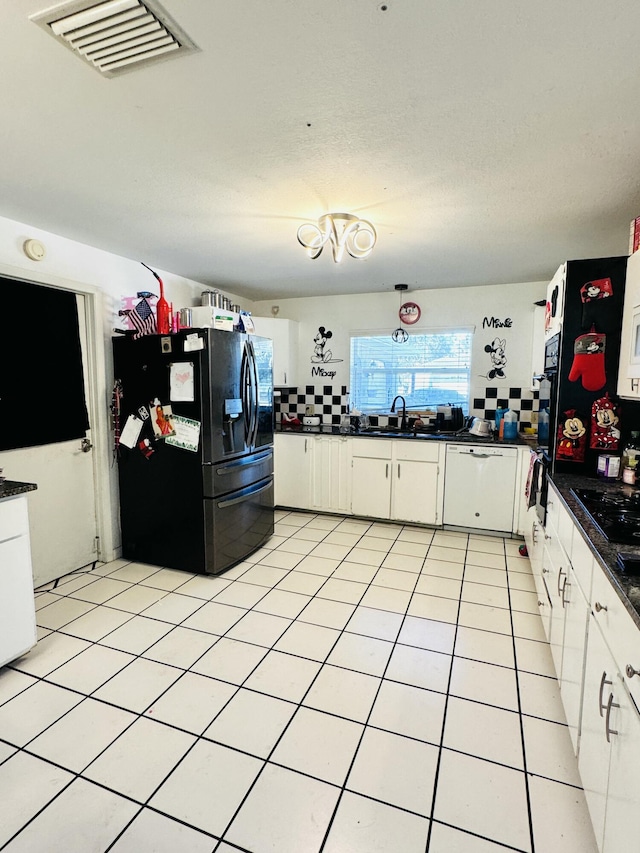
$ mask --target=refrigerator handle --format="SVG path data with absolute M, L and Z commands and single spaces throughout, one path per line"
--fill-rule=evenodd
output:
M 249 357 L 246 343 L 242 354 L 240 384 L 241 384 L 241 397 L 244 416 L 244 442 L 247 447 L 251 446 L 251 416 L 250 401 L 248 389 L 249 381 Z
M 249 373 L 249 389 L 251 412 L 251 420 L 250 443 L 253 448 L 257 442 L 258 424 L 258 380 L 257 367 L 254 347 L 251 341 L 247 339 L 247 347 L 249 355 L 249 363 L 248 367 Z

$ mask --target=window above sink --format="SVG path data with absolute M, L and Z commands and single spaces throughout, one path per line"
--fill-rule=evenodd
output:
M 450 405 L 462 408 L 464 415 L 469 414 L 471 356 L 473 333 L 470 329 L 450 329 L 420 333 L 412 332 L 405 343 L 395 343 L 388 333 L 351 336 L 350 402 L 354 408 L 364 413 L 389 413 L 393 398 L 401 394 L 405 399 L 407 412 L 435 410 L 438 405 Z

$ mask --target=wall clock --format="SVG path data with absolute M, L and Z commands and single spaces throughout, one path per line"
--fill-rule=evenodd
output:
M 408 325 L 411 325 L 415 323 L 420 319 L 421 311 L 420 306 L 413 302 L 406 302 L 399 308 L 399 317 L 401 322 Z

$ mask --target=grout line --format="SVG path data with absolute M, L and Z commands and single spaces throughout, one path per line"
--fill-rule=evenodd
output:
M 209 634 L 205 631 L 200 632 L 213 638 L 211 645 L 186 669 L 182 666 L 163 662 L 157 662 L 164 666 L 174 667 L 175 669 L 182 670 L 181 675 L 158 696 L 153 701 L 143 712 L 132 712 L 131 709 L 125 708 L 123 710 L 134 714 L 135 718 L 126 729 L 115 738 L 111 742 L 107 747 L 90 761 L 87 767 L 91 766 L 104 751 L 112 746 L 115 741 L 137 721 L 144 716 L 149 707 L 155 703 L 178 683 L 184 676 L 188 672 L 192 672 L 193 666 L 217 644 L 223 637 L 234 640 L 236 642 L 240 642 L 266 649 L 265 653 L 261 659 L 251 671 L 244 679 L 240 685 L 235 684 L 231 685 L 236 688 L 231 696 L 205 728 L 205 732 L 213 722 L 220 715 L 233 699 L 237 696 L 239 691 L 242 689 L 257 693 L 262 693 L 262 691 L 258 691 L 252 688 L 244 686 L 253 673 L 272 651 L 277 651 L 281 654 L 287 654 L 293 657 L 305 660 L 309 660 L 318 665 L 318 670 L 300 700 L 292 703 L 296 708 L 290 719 L 271 749 L 266 759 L 264 759 L 259 756 L 253 756 L 264 762 L 263 765 L 253 782 L 245 794 L 226 827 L 224 832 L 221 838 L 224 838 L 224 834 L 226 833 L 259 779 L 266 768 L 267 764 L 280 767 L 285 767 L 285 765 L 281 765 L 276 762 L 270 761 L 271 756 L 272 756 L 285 735 L 294 718 L 301 707 L 308 707 L 302 704 L 325 666 L 332 666 L 345 671 L 360 672 L 351 667 L 328 663 L 328 659 L 338 643 L 345 635 L 358 636 L 363 636 L 367 638 L 379 640 L 392 645 L 391 653 L 389 654 L 382 676 L 372 676 L 371 673 L 362 673 L 365 675 L 378 678 L 379 682 L 375 696 L 372 702 L 365 722 L 361 723 L 357 720 L 358 725 L 362 725 L 362 731 L 348 770 L 343 783 L 340 787 L 340 794 L 330 821 L 325 834 L 321 849 L 323 849 L 329 834 L 344 792 L 346 789 L 348 779 L 359 752 L 364 736 L 368 728 L 384 731 L 389 731 L 378 726 L 371 726 L 369 722 L 378 696 L 391 660 L 395 648 L 399 646 L 405 646 L 409 648 L 422 648 L 419 646 L 412 646 L 407 643 L 400 643 L 399 637 L 408 615 L 408 611 L 413 597 L 416 593 L 416 587 L 421 577 L 426 576 L 437 578 L 438 577 L 447 577 L 440 575 L 428 575 L 424 571 L 424 562 L 427 558 L 432 545 L 436 545 L 443 547 L 441 542 L 433 542 L 433 537 L 431 543 L 411 543 L 422 546 L 426 549 L 426 554 L 422 561 L 422 569 L 418 572 L 407 572 L 405 574 L 414 575 L 414 579 L 413 588 L 410 592 L 410 597 L 402 615 L 402 619 L 399 627 L 395 635 L 395 640 L 391 641 L 378 637 L 371 637 L 367 634 L 359 634 L 356 632 L 348 630 L 348 626 L 352 618 L 358 607 L 369 607 L 369 605 L 363 605 L 362 601 L 368 590 L 374 587 L 380 590 L 397 589 L 393 587 L 383 586 L 373 583 L 376 577 L 382 568 L 386 568 L 382 565 L 388 557 L 394 544 L 400 541 L 399 537 L 405 529 L 412 525 L 401 525 L 394 539 L 388 539 L 389 547 L 386 552 L 383 551 L 377 552 L 385 555 L 380 565 L 367 567 L 373 572 L 372 579 L 366 583 L 355 581 L 362 584 L 363 590 L 357 603 L 349 602 L 343 602 L 332 599 L 326 599 L 318 598 L 318 594 L 330 579 L 342 580 L 346 583 L 354 583 L 354 581 L 350 581 L 346 579 L 336 579 L 335 574 L 344 564 L 349 562 L 347 559 L 352 552 L 354 548 L 365 547 L 359 543 L 365 535 L 375 535 L 375 531 L 371 531 L 371 524 L 364 529 L 358 540 L 351 545 L 345 557 L 338 561 L 338 565 L 332 570 L 330 575 L 326 576 L 318 575 L 315 577 L 325 577 L 317 592 L 310 596 L 304 596 L 309 599 L 307 604 L 293 619 L 276 614 L 265 613 L 266 616 L 272 616 L 289 620 L 289 624 L 285 630 L 268 646 L 263 646 L 256 642 L 249 640 L 237 640 L 226 636 L 232 629 L 238 625 L 247 614 L 252 612 L 261 614 L 264 612 L 255 609 L 271 591 L 278 588 L 278 584 L 287 577 L 294 571 L 301 571 L 296 567 L 308 556 L 312 556 L 312 554 L 302 554 L 298 555 L 297 552 L 291 552 L 285 551 L 281 553 L 294 553 L 300 557 L 295 566 L 286 570 L 286 574 L 282 578 L 278 580 L 274 586 L 268 587 L 264 587 L 265 591 L 249 608 L 242 607 L 224 602 L 217 602 L 228 607 L 230 606 L 235 607 L 244 611 L 237 621 L 222 634 Z M 317 624 L 321 627 L 330 627 L 319 623 L 304 623 L 304 620 L 300 618 L 308 605 L 315 600 L 326 602 L 331 604 L 333 603 L 344 604 L 352 609 L 351 615 L 342 628 L 331 628 L 338 632 L 334 642 L 322 661 L 318 661 L 301 654 L 294 654 L 290 652 L 279 652 L 275 647 L 286 634 L 290 627 L 299 621 L 305 624 Z M 92 694 L 123 672 L 137 659 L 152 660 L 144 657 L 147 651 L 170 635 L 176 627 L 182 627 L 184 622 L 191 616 L 200 611 L 207 603 L 216 603 L 217 594 L 211 600 L 201 599 L 201 604 L 194 613 L 187 616 L 179 622 L 164 622 L 151 616 L 145 617 L 143 611 L 132 613 L 128 611 L 117 611 L 120 612 L 129 613 L 130 618 L 120 626 L 118 626 L 110 631 L 103 637 L 98 640 L 87 640 L 84 638 L 77 638 L 90 644 L 87 648 L 77 653 L 63 663 L 53 669 L 45 676 L 34 676 L 30 673 L 24 673 L 20 670 L 15 670 L 31 678 L 35 678 L 38 681 L 43 681 L 47 684 L 47 676 L 50 675 L 62 666 L 75 658 L 84 651 L 89 649 L 93 645 L 97 645 L 101 647 L 110 648 L 104 641 L 113 633 L 139 616 L 155 621 L 162 622 L 170 627 L 165 635 L 154 642 L 142 652 L 134 655 L 130 652 L 122 652 L 133 656 L 132 660 L 124 667 L 112 676 L 102 685 L 101 685 L 89 694 L 60 685 L 55 684 L 55 686 L 77 693 L 85 698 L 93 698 Z M 459 627 L 458 622 L 462 600 L 461 593 L 458 598 L 457 619 L 455 626 L 454 639 L 452 650 L 450 655 L 451 661 L 450 663 L 446 697 L 441 730 L 438 757 L 433 787 L 433 791 L 427 844 L 427 850 L 430 842 L 431 834 L 431 828 L 433 824 L 433 818 L 437 789 L 437 783 L 440 766 L 441 755 L 444 748 L 443 743 L 444 731 L 446 719 L 446 712 L 449 694 L 455 655 L 455 645 Z M 182 729 L 177 726 L 163 722 L 159 720 L 153 720 L 169 727 L 188 734 L 195 738 L 194 743 L 185 754 L 171 769 L 166 775 L 162 781 L 155 789 L 145 802 L 144 808 L 149 808 L 163 815 L 163 813 L 147 805 L 149 801 L 168 778 L 182 762 L 195 746 L 203 740 L 208 742 L 219 743 L 211 738 L 205 738 L 203 733 L 199 734 Z M 342 522 L 340 522 L 333 528 L 327 529 L 322 539 L 318 540 L 303 540 L 306 541 L 313 541 L 314 545 L 312 552 L 320 544 L 325 541 L 327 537 L 336 532 Z M 236 578 L 231 579 L 229 586 L 224 587 L 228 589 L 234 582 L 247 583 L 241 580 L 245 574 L 256 566 L 263 565 L 259 562 L 248 566 L 245 572 L 244 572 Z M 158 572 L 155 572 L 140 581 L 125 581 L 131 586 L 139 585 L 148 588 L 158 589 L 155 587 L 150 587 L 146 582 Z M 176 818 L 171 815 L 167 815 L 170 819 L 189 827 L 192 827 L 195 831 L 202 832 L 207 835 L 212 835 L 200 828 L 184 822 Z M 68 628 L 75 619 L 56 629 L 52 629 L 54 634 L 59 634 L 63 636 L 74 636 L 65 633 L 64 628 Z M 157 591 L 165 593 L 158 601 L 162 600 L 168 595 L 174 594 L 186 595 L 178 591 L 183 584 L 173 590 L 166 590 L 160 589 Z M 99 607 L 109 607 L 108 603 L 110 599 L 106 601 L 98 604 L 94 602 L 85 602 L 96 605 L 86 613 L 93 613 Z M 398 732 L 391 732 L 391 733 L 409 740 L 414 740 L 419 743 L 430 743 Z M 521 710 L 519 688 L 518 690 L 518 703 L 521 727 L 521 733 L 523 740 L 523 752 L 524 750 L 524 736 L 522 724 L 522 712 Z M 318 712 L 342 719 L 351 719 L 349 718 L 344 718 L 337 714 L 319 709 L 312 709 Z M 312 774 L 308 774 L 301 771 L 286 767 L 288 771 L 310 777 L 316 779 Z M 297 528 L 296 532 L 299 532 L 304 526 L 320 516 L 314 515 L 310 515 L 308 521 L 304 524 Z M 206 675 L 199 673 L 192 673 L 208 678 L 226 683 L 223 679 L 217 679 L 213 676 Z M 26 826 L 40 814 L 49 804 L 47 804 L 23 826 Z M 96 575 L 94 581 L 90 582 L 90 585 L 98 580 L 109 577 L 111 573 L 107 575 Z M 513 623 L 512 625 L 512 641 L 514 645 L 514 657 L 516 661 L 516 679 L 517 677 L 517 658 L 515 658 L 515 638 L 513 635 Z M 121 707 L 102 699 L 94 699 L 94 701 L 99 701 L 117 708 Z M 8 702 L 28 689 L 36 684 L 31 684 L 7 701 Z M 373 607 L 369 609 L 390 613 L 398 613 L 398 611 L 385 611 L 378 607 Z M 73 710 L 79 706 L 76 706 L 49 725 L 53 725 Z M 384 803 L 384 801 L 362 794 L 362 796 L 375 801 Z M 460 587 L 462 592 L 466 562 L 463 566 L 463 575 Z M 104 785 L 90 780 L 92 784 L 96 784 L 108 790 L 113 790 Z M 132 819 L 127 826 L 131 824 L 142 811 L 142 807 Z M 298 593 L 287 590 L 280 590 L 284 592 L 290 592 L 291 595 L 305 595 L 302 593 Z M 335 787 L 334 783 L 328 782 L 324 779 L 319 779 L 323 784 L 332 785 Z M 70 598 L 74 601 L 82 600 L 64 594 L 60 597 L 65 597 Z M 528 800 L 529 818 L 531 827 L 531 809 L 529 799 Z M 403 811 L 410 811 L 395 805 L 386 804 Z M 468 536 L 465 550 L 467 553 L 470 549 Z M 194 577 L 199 577 L 190 573 L 189 579 L 184 582 L 186 583 Z M 133 799 L 118 792 L 114 790 L 117 795 L 126 797 L 128 799 Z M 24 751 L 31 755 L 28 750 L 21 746 L 19 750 Z M 235 749 L 225 744 L 220 744 L 228 749 L 234 750 Z M 114 572 L 126 567 L 127 563 L 125 566 L 119 566 Z M 127 827 L 120 832 L 119 838 L 125 832 Z M 78 778 L 84 771 L 78 774 L 75 774 L 74 778 Z M 400 559 L 404 556 L 407 557 L 412 555 L 397 555 Z M 296 535 L 291 533 L 290 537 L 286 537 L 284 541 Z M 40 732 L 27 743 L 31 743 L 34 738 L 39 736 Z M 507 845 L 499 845 L 509 849 L 516 849 L 511 848 Z M 61 588 L 55 592 L 59 594 L 62 590 L 63 584 Z M 272 694 L 267 693 L 261 695 L 266 695 L 273 698 Z M 61 768 L 68 772 L 74 773 L 66 768 Z M 243 848 L 233 845 L 236 849 L 240 850 Z M 45 731 L 51 726 L 47 726 L 41 731 Z M 37 756 L 41 760 L 47 761 L 47 759 Z M 364 564 L 353 564 L 349 563 L 349 565 L 366 565 Z M 192 628 L 188 630 L 199 630 L 201 629 Z M 399 590 L 403 592 L 409 592 L 409 590 Z M 497 632 L 486 631 L 487 634 Z M 425 691 L 430 689 L 420 687 Z M 109 846 L 111 848 L 117 839 Z M 309 528 L 314 529 L 322 530 L 322 528 Z M 269 567 L 265 565 L 266 568 L 277 568 L 275 567 Z M 388 571 L 397 571 L 389 568 Z M 526 778 L 526 765 L 525 767 L 525 780 Z M 251 755 L 251 753 L 243 753 L 243 754 Z M 503 637 L 508 635 L 499 634 Z M 235 750 L 242 753 L 243 751 L 241 750 Z M 527 787 L 527 798 L 528 796 L 528 785 Z M 81 616 L 75 618 L 82 618 L 83 613 Z M 210 836 L 216 839 L 217 836 Z M 386 537 L 375 537 L 382 538 L 386 539 Z M 196 598 L 194 595 L 189 597 Z M 22 831 L 23 827 L 17 832 Z M 474 835 L 472 832 L 467 834 Z M 163 571 L 162 568 L 157 571 Z M 448 625 L 453 623 L 444 623 Z M 409 685 L 416 687 L 418 685 Z M 495 764 L 500 762 L 491 762 Z M 426 617 L 417 617 L 420 618 L 428 618 Z M 430 620 L 433 621 L 441 621 L 439 620 Z M 481 630 L 485 631 L 485 629 L 476 629 Z M 504 546 L 504 538 L 503 540 L 503 548 Z M 116 651 L 124 651 L 120 649 Z M 404 682 L 396 682 L 401 684 Z M 424 818 L 424 815 L 419 816 Z M 441 691 L 434 691 L 438 693 Z M 84 700 L 83 698 L 79 704 Z M 483 836 L 476 836 L 480 838 Z M 152 603 L 149 607 L 153 606 Z M 135 802 L 139 801 L 131 800 Z

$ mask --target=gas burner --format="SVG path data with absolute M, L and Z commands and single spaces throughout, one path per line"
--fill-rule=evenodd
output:
M 629 496 L 622 493 L 610 492 L 602 492 L 592 489 L 572 489 L 571 491 L 587 514 L 592 522 L 607 540 L 617 543 L 635 545 L 640 545 L 640 492 Z

